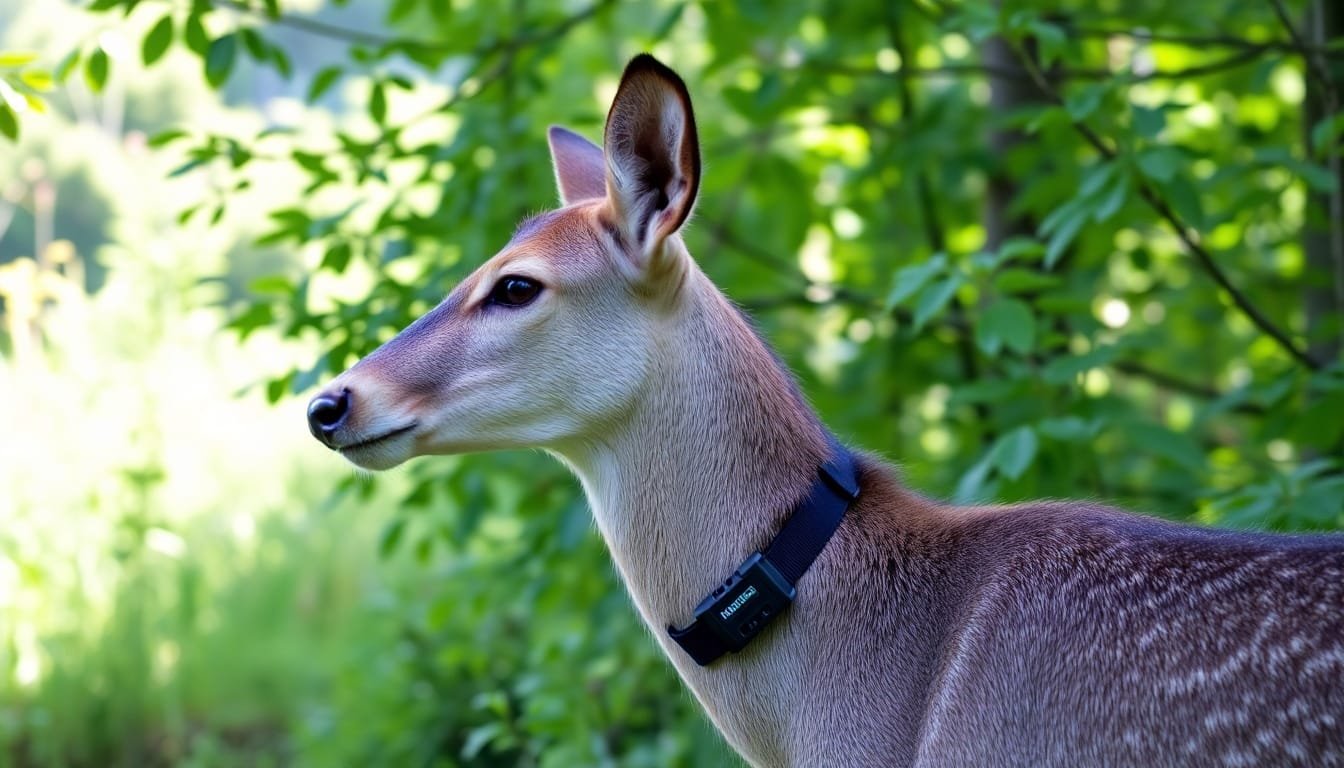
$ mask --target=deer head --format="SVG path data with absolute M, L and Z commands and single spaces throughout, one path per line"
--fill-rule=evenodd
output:
M 628 65 L 607 119 L 602 149 L 566 129 L 551 127 L 549 140 L 563 208 L 525 220 L 505 247 L 456 287 L 443 302 L 341 375 L 309 403 L 308 420 L 313 436 L 358 466 L 380 471 L 419 455 L 530 447 L 557 448 L 596 439 L 625 416 L 647 387 L 655 358 L 669 341 L 659 332 L 665 318 L 676 313 L 684 286 L 696 270 L 678 233 L 695 203 L 700 171 L 699 152 L 690 98 L 680 77 L 648 55 L 641 55 Z

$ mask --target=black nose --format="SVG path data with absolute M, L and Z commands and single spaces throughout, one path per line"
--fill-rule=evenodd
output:
M 350 409 L 350 392 L 347 387 L 336 394 L 324 393 L 317 396 L 310 402 L 307 413 L 309 427 L 312 434 L 325 444 L 330 445 L 332 436 L 346 420 Z

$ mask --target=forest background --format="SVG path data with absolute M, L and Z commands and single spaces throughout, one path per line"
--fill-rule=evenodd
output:
M 261 0 L 0 1 L 0 766 L 263 765 L 736 765 L 635 618 L 572 477 L 545 455 L 523 453 L 421 460 L 375 479 L 355 474 L 309 439 L 303 424 L 304 396 L 429 307 L 506 241 L 520 217 L 556 204 L 544 128 L 559 122 L 596 139 L 625 60 L 649 50 L 683 73 L 695 97 L 707 173 L 688 245 L 712 278 L 754 316 L 824 418 L 846 440 L 897 460 L 914 488 L 958 502 L 1082 496 L 1199 524 L 1296 531 L 1344 527 L 1344 149 L 1344 9 L 1329 0 L 895 2 L 651 0 L 395 0 L 387 4 Z

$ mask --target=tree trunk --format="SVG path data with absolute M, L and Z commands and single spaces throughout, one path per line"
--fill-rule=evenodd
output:
M 1337 140 L 1327 150 L 1324 162 L 1336 182 L 1333 192 L 1313 192 L 1309 195 L 1302 237 L 1302 243 L 1310 275 L 1305 299 L 1307 315 L 1310 351 L 1315 358 L 1329 363 L 1339 360 L 1344 347 L 1344 174 Z M 1304 127 L 1307 151 L 1311 151 L 1310 132 L 1320 121 L 1341 109 L 1340 96 L 1344 86 L 1340 60 L 1318 56 L 1303 63 L 1307 87 L 1304 111 Z M 1331 40 L 1344 36 L 1344 6 L 1334 0 L 1312 0 L 1306 11 L 1303 39 L 1319 51 Z

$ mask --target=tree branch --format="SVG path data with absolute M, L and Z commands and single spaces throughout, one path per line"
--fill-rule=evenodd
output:
M 275 24 L 311 34 L 359 45 L 364 45 L 386 49 L 413 49 L 431 52 L 464 52 L 460 45 L 443 41 L 384 35 L 327 23 L 310 17 L 288 14 L 271 15 L 264 8 L 256 7 L 246 0 L 210 0 L 214 6 L 228 8 Z M 614 4 L 614 0 L 595 0 L 592 5 L 539 32 L 520 35 L 477 46 L 474 53 L 483 56 L 514 48 L 545 42 L 563 35 L 575 26 L 589 19 L 605 8 Z
M 1297 46 L 1291 41 L 1278 40 L 1256 41 L 1236 36 L 1219 34 L 1203 35 L 1155 32 L 1142 29 L 1123 29 L 1071 24 L 1066 26 L 1066 33 L 1072 36 L 1096 38 L 1126 37 L 1147 42 L 1170 43 L 1200 48 L 1216 47 L 1263 51 L 1271 50 L 1290 53 L 1317 52 L 1330 58 L 1344 57 L 1344 51 L 1332 49 L 1326 46 Z
M 1118 79 L 1130 84 L 1162 80 L 1180 80 L 1217 74 L 1253 63 L 1266 53 L 1276 51 L 1274 47 L 1261 46 L 1247 48 L 1213 61 L 1172 70 L 1153 71 L 1141 74 L 1104 68 L 1079 68 L 1052 70 L 1052 76 L 1060 80 L 1103 80 Z M 1031 78 L 1014 69 L 983 64 L 953 62 L 934 67 L 902 66 L 891 72 L 875 68 L 815 61 L 808 61 L 809 68 L 836 74 L 861 77 L 978 77 L 983 76 L 1030 82 Z
M 796 266 L 788 261 L 736 234 L 725 216 L 721 214 L 717 219 L 700 218 L 708 223 L 710 228 L 707 236 L 713 244 L 726 246 L 792 281 L 806 284 L 806 278 L 800 274 Z M 739 184 L 738 189 L 742 188 L 746 184 Z M 801 278 L 797 281 L 793 281 L 793 277 Z
M 1147 181 L 1140 177 L 1136 181 L 1141 198 L 1170 226 L 1192 256 L 1211 279 L 1229 295 L 1233 302 L 1260 330 L 1271 338 L 1293 358 L 1310 370 L 1319 370 L 1323 365 L 1293 341 L 1286 332 L 1260 311 L 1240 289 L 1235 286 L 1219 266 L 1211 253 L 1202 245 L 1199 233 L 1183 221 Z M 1064 102 L 1035 64 L 1021 49 L 1019 44 L 1013 43 L 1013 50 L 1038 87 L 1054 104 L 1062 106 Z M 1085 123 L 1079 120 L 1071 120 L 1072 127 L 1107 160 L 1115 160 L 1119 155 L 1118 151 L 1110 146 Z
M 1227 395 L 1212 387 L 1189 381 L 1165 372 L 1153 369 L 1137 362 L 1121 360 L 1113 363 L 1111 367 L 1121 373 L 1148 380 L 1156 385 L 1166 389 L 1214 401 Z M 1251 415 L 1263 415 L 1266 411 L 1264 407 L 1250 402 L 1242 402 L 1232 406 L 1233 411 Z
M 813 308 L 838 305 L 853 306 L 866 313 L 881 310 L 881 303 L 876 298 L 841 286 L 836 286 L 829 289 L 829 295 L 821 299 L 807 295 L 805 292 L 790 293 L 750 298 L 737 302 L 742 308 L 750 312 L 765 312 L 788 308 L 800 307 Z M 907 317 L 902 321 L 911 319 Z
M 433 51 L 449 51 L 458 49 L 440 42 L 406 37 L 394 37 L 336 25 L 305 16 L 286 14 L 271 15 L 265 8 L 256 7 L 244 0 L 211 0 L 212 6 L 227 8 L 281 26 L 311 34 L 357 45 L 364 45 L 382 48 L 411 48 Z

